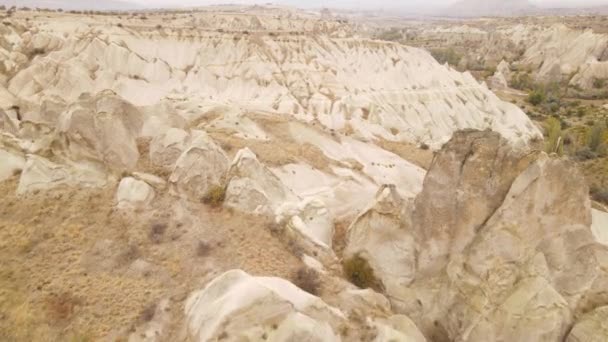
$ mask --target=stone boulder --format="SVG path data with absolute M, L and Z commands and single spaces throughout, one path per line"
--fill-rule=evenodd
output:
M 190 134 L 181 129 L 171 128 L 164 133 L 156 136 L 151 140 L 150 147 L 149 156 L 152 163 L 166 171 L 171 172 L 175 166 L 175 164 L 181 155 L 187 148 L 190 138 Z
M 213 280 L 203 289 L 192 294 L 187 301 L 185 309 L 188 333 L 194 341 L 210 341 L 226 338 L 230 340 L 255 341 L 301 341 L 322 342 L 341 341 L 332 328 L 345 319 L 338 309 L 328 306 L 319 298 L 305 292 L 284 279 L 265 277 L 253 277 L 240 270 L 231 270 Z
M 122 209 L 141 207 L 148 205 L 153 200 L 155 195 L 154 190 L 148 183 L 131 177 L 127 177 L 122 179 L 118 187 L 116 195 L 117 206 Z
M 190 143 L 177 160 L 169 180 L 178 192 L 184 194 L 194 200 L 198 201 L 205 196 L 212 187 L 217 186 L 223 186 L 223 181 L 229 166 L 229 162 L 228 158 L 222 149 L 203 131 L 193 131 Z
M 192 341 L 213 341 L 225 339 L 231 341 L 266 341 L 277 342 L 300 341 L 320 342 L 345 341 L 373 341 L 380 342 L 401 341 L 424 342 L 425 338 L 412 321 L 406 316 L 392 314 L 388 300 L 382 295 L 369 290 L 346 290 L 330 298 L 332 305 L 328 304 L 320 298 L 306 292 L 284 279 L 272 277 L 254 277 L 240 270 L 231 270 L 212 280 L 204 289 L 195 292 L 187 299 L 185 308 L 186 318 L 186 329 Z
M 608 303 L 605 290 L 608 286 L 608 249 L 595 241 L 591 231 L 591 211 L 588 190 L 582 175 L 573 163 L 564 159 L 554 159 L 541 152 L 528 152 L 514 148 L 498 134 L 492 132 L 460 131 L 437 153 L 425 179 L 423 189 L 412 204 L 402 204 L 393 196 L 380 197 L 374 206 L 359 217 L 350 228 L 346 251 L 367 259 L 396 310 L 411 317 L 430 340 L 501 341 L 562 341 L 580 313 Z
M 504 60 L 502 60 L 497 67 L 496 72 L 490 77 L 488 81 L 488 85 L 493 89 L 504 89 L 509 87 L 508 81 L 510 80 L 512 74 L 508 63 Z
M 608 341 L 608 306 L 602 306 L 582 316 L 574 326 L 565 342 L 603 342 Z
M 17 193 L 21 195 L 34 191 L 51 189 L 63 185 L 67 186 L 90 187 L 104 187 L 107 183 L 107 175 L 92 165 L 70 163 L 72 164 L 59 164 L 35 155 L 28 155 L 18 184 Z
M 592 231 L 597 241 L 605 245 L 608 245 L 608 213 L 594 209 L 592 212 Z
M 139 153 L 136 140 L 139 136 L 144 119 L 138 109 L 110 91 L 105 91 L 93 96 L 84 95 L 59 116 L 58 130 L 63 147 L 73 159 L 85 159 L 98 160 L 116 172 L 132 171 L 135 167 L 139 158 Z
M 277 210 L 277 222 L 283 222 L 288 227 L 298 231 L 308 239 L 317 245 L 330 249 L 332 245 L 334 230 L 333 219 L 324 202 L 319 199 L 313 198 L 308 198 L 299 203 L 286 203 Z
M 5 180 L 13 176 L 19 172 L 24 169 L 25 163 L 25 157 L 19 153 L 15 153 L 11 151 L 7 151 L 0 149 L 0 182 Z
M 379 190 L 373 203 L 357 217 L 348 230 L 348 243 L 343 254 L 345 259 L 359 256 L 367 260 L 382 284 L 387 293 L 411 283 L 415 273 L 415 266 L 416 248 L 413 236 L 408 231 L 406 206 L 406 202 L 398 193 L 395 186 L 385 185 Z
M 11 118 L 10 118 L 6 112 L 1 109 L 0 110 L 0 132 L 3 132 L 8 133 L 13 135 L 17 134 L 18 130 L 17 126 L 15 124 Z
M 229 170 L 227 178 L 228 183 L 224 205 L 245 212 L 272 216 L 279 207 L 287 202 L 299 202 L 299 198 L 291 190 L 287 188 L 277 176 L 259 161 L 254 153 L 246 147 L 238 152 Z

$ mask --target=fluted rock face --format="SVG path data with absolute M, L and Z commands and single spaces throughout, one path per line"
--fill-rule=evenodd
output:
M 229 166 L 229 162 L 228 158 L 222 149 L 203 131 L 194 131 L 189 144 L 177 160 L 175 164 L 173 172 L 169 178 L 169 182 L 175 185 L 176 189 L 181 193 L 185 194 L 195 201 L 201 200 L 207 193 L 212 188 L 216 186 L 222 186 L 224 177 Z
M 604 306 L 596 309 L 582 316 L 571 331 L 566 340 L 568 342 L 599 342 L 608 340 L 608 306 Z
M 84 96 L 60 115 L 57 125 L 57 130 L 60 135 L 65 138 L 66 149 L 70 151 L 71 157 L 76 159 L 83 158 L 97 159 L 110 168 L 119 171 L 134 169 L 139 157 L 136 140 L 139 136 L 143 123 L 143 115 L 132 105 L 109 91 L 105 91 L 93 96 Z
M 285 203 L 296 202 L 300 199 L 289 189 L 284 184 L 281 180 L 264 165 L 259 162 L 255 154 L 247 148 L 238 152 L 228 172 L 225 205 L 245 212 L 269 215 L 273 215 L 278 208 Z
M 527 153 L 514 149 L 494 132 L 457 132 L 436 156 L 425 180 L 423 189 L 411 207 L 388 212 L 387 216 L 369 221 L 364 214 L 350 228 L 349 249 L 360 250 L 362 245 L 371 244 L 361 256 L 369 259 L 371 265 L 396 263 L 410 266 L 398 273 L 376 266 L 375 271 L 381 281 L 394 280 L 385 288 L 395 307 L 414 318 L 428 338 L 441 340 L 494 341 L 514 340 L 561 341 L 580 314 L 608 300 L 599 289 L 607 287 L 605 267 L 608 261 L 608 248 L 596 243 L 591 231 L 591 209 L 583 177 L 571 162 L 551 158 L 543 153 Z M 397 226 L 389 236 L 385 229 L 376 227 L 388 218 Z M 396 248 L 393 253 L 385 253 L 380 241 L 393 246 L 407 244 L 409 248 Z M 361 242 L 362 231 L 370 237 Z M 384 207 L 382 200 L 374 208 Z
M 186 303 L 186 312 L 189 334 L 197 341 L 201 342 L 225 338 L 248 341 L 261 340 L 264 336 L 271 341 L 283 341 L 303 339 L 309 341 L 339 341 L 332 328 L 344 319 L 340 311 L 325 304 L 322 300 L 299 289 L 288 281 L 278 278 L 253 277 L 242 271 L 232 270 L 218 277 L 200 291 L 193 293 Z
M 302 120 L 319 122 L 325 127 L 336 130 L 348 129 L 368 138 L 378 136 L 391 140 L 423 142 L 436 147 L 448 140 L 455 130 L 468 128 L 497 130 L 513 142 L 522 143 L 539 136 L 539 132 L 519 108 L 501 100 L 467 73 L 463 74 L 439 64 L 426 51 L 395 44 L 350 37 L 337 38 L 329 33 L 330 29 L 308 29 L 302 34 L 278 34 L 200 31 L 189 29 L 164 29 L 161 34 L 155 30 L 137 28 L 135 33 L 105 27 L 92 29 L 79 23 L 72 23 L 69 38 L 64 37 L 65 29 L 58 26 L 47 32 L 37 32 L 36 27 L 24 37 L 14 37 L 23 51 L 45 51 L 26 63 L 14 63 L 7 89 L 20 100 L 36 103 L 46 96 L 56 96 L 73 103 L 83 92 L 96 93 L 109 88 L 135 105 L 153 105 L 165 98 L 176 95 L 234 104 L 247 108 L 286 114 Z
M 285 279 L 270 277 L 254 277 L 241 270 L 231 270 L 215 278 L 204 288 L 191 294 L 186 303 L 185 309 L 187 332 L 193 341 L 213 341 L 225 339 L 232 341 L 272 341 L 276 342 L 293 341 L 328 342 L 351 341 L 374 341 L 378 342 L 401 341 L 424 342 L 426 339 L 408 317 L 401 315 L 392 315 L 386 298 L 371 291 L 342 291 L 334 301 L 336 306 L 330 306 L 320 298 L 303 291 Z M 364 314 L 358 321 L 352 317 Z

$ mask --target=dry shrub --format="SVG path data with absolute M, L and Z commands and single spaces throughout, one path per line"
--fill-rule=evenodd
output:
M 382 288 L 380 281 L 376 278 L 373 270 L 367 260 L 358 255 L 343 261 L 343 269 L 346 276 L 349 281 L 362 289 L 371 288 L 380 292 Z
M 149 233 L 149 239 L 153 242 L 159 244 L 162 240 L 162 238 L 167 228 L 167 225 L 163 223 L 154 223 L 153 225 L 152 223 Z
M 319 273 L 315 270 L 311 268 L 305 267 L 300 267 L 295 273 L 293 277 L 293 283 L 300 288 L 305 291 L 313 295 L 318 295 L 321 284 Z
M 226 193 L 226 186 L 217 185 L 210 188 L 208 192 L 203 196 L 202 201 L 204 204 L 209 205 L 213 207 L 218 207 L 222 205 L 225 199 Z
M 138 247 L 134 244 L 129 244 L 125 250 L 123 251 L 118 255 L 117 260 L 118 265 L 122 266 L 130 264 L 130 263 L 139 258 L 141 254 Z
M 80 300 L 76 298 L 69 292 L 65 292 L 60 294 L 52 294 L 46 299 L 46 303 L 47 313 L 50 320 L 55 321 L 65 321 L 70 319 L 74 313 L 76 306 L 80 304 Z
M 210 244 L 206 242 L 202 241 L 199 241 L 196 247 L 196 255 L 199 257 L 204 257 L 208 256 L 211 252 L 212 248 Z
M 141 311 L 139 317 L 139 321 L 145 323 L 149 322 L 154 318 L 156 311 L 157 306 L 156 303 L 150 303 Z
M 597 187 L 592 187 L 590 190 L 590 194 L 593 200 L 608 205 L 608 189 L 604 189 Z

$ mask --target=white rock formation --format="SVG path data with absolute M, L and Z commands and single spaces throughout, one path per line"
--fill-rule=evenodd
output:
M 305 292 L 286 280 L 272 277 L 254 277 L 240 270 L 231 270 L 212 280 L 204 289 L 195 292 L 187 299 L 185 308 L 187 333 L 193 341 L 210 341 L 225 339 L 237 341 L 258 341 L 262 340 L 278 342 L 294 341 L 329 342 L 369 340 L 379 342 L 403 341 L 426 342 L 425 338 L 415 325 L 407 316 L 391 314 L 389 303 L 385 297 L 370 290 L 344 290 L 331 300 L 345 310 L 325 303 L 322 299 Z
M 170 177 L 169 182 L 174 185 L 178 192 L 185 194 L 194 200 L 198 201 L 202 199 L 212 187 L 223 185 L 223 180 L 227 171 L 229 166 L 229 162 L 228 158 L 222 149 L 203 131 L 193 131 L 188 146 L 177 160 L 173 171 Z M 177 134 L 180 138 L 184 135 Z
M 131 177 L 127 177 L 122 179 L 118 187 L 116 195 L 117 206 L 122 209 L 142 207 L 147 206 L 154 198 L 155 194 L 153 188 L 145 182 Z
M 28 155 L 20 178 L 17 190 L 17 194 L 24 194 L 38 190 L 44 190 L 49 189 L 63 185 L 83 187 L 102 187 L 107 184 L 107 176 L 93 165 L 81 164 L 57 164 L 38 156 L 32 155 Z
M 133 170 L 139 158 L 139 154 L 136 141 L 139 136 L 143 122 L 142 114 L 134 107 L 109 91 L 105 91 L 94 96 L 83 95 L 78 101 L 72 105 L 60 116 L 57 129 L 65 139 L 65 147 L 69 152 L 70 156 L 75 159 L 94 159 L 102 161 L 108 167 L 116 171 Z
M 608 340 L 608 306 L 604 306 L 595 309 L 581 317 L 570 332 L 565 342 L 602 342 Z
M 372 321 L 377 330 L 377 335 L 373 341 L 376 342 L 402 341 L 407 342 L 426 342 L 426 338 L 424 336 L 418 329 L 413 321 L 406 316 L 402 315 L 397 315 L 384 319 L 378 319 Z
M 373 203 L 357 217 L 353 224 L 348 229 L 348 243 L 344 253 L 344 258 L 348 259 L 355 256 L 359 256 L 369 261 L 370 265 L 378 277 L 387 293 L 393 293 L 411 282 L 415 275 L 415 269 L 416 247 L 414 239 L 404 228 L 407 212 L 403 210 L 407 205 L 397 192 L 395 186 L 383 186 L 378 192 Z
M 150 144 L 149 158 L 151 162 L 167 171 L 172 171 L 178 159 L 188 146 L 188 143 L 190 139 L 190 134 L 181 129 L 176 128 L 172 128 L 163 133 L 153 138 Z
M 204 36 L 197 30 L 181 28 L 179 32 L 167 28 L 166 33 L 180 34 L 183 39 L 176 39 L 146 30 L 131 34 L 105 27 L 89 28 L 78 21 L 45 28 L 44 39 L 52 53 L 37 56 L 30 62 L 20 63 L 8 84 L 8 90 L 18 99 L 35 103 L 45 96 L 56 95 L 68 103 L 76 101 L 83 92 L 96 93 L 109 88 L 134 105 L 152 105 L 174 94 L 194 99 L 205 100 L 234 104 L 246 109 L 268 111 L 285 114 L 310 122 L 316 120 L 327 128 L 339 130 L 349 126 L 361 136 L 369 138 L 380 136 L 386 139 L 425 143 L 438 148 L 455 130 L 469 128 L 497 130 L 513 142 L 522 143 L 541 134 L 520 109 L 499 99 L 467 73 L 463 74 L 437 63 L 426 51 L 386 42 L 370 41 L 356 37 L 335 39 L 324 24 L 319 27 L 314 38 L 306 35 L 250 35 L 208 32 Z M 250 125 L 241 134 L 262 137 L 261 132 Z
M 594 33 L 590 30 L 573 30 L 562 24 L 557 24 L 552 27 L 540 30 L 533 37 L 533 44 L 528 47 L 522 59 L 522 63 L 536 66 L 540 65 L 537 75 L 540 80 L 559 80 L 554 77 L 567 77 L 574 74 L 570 84 L 577 84 L 586 88 L 592 88 L 593 77 L 607 77 L 608 74 L 590 74 L 590 67 L 597 72 L 599 70 L 596 66 L 603 63 L 597 63 L 608 44 L 608 35 Z
M 511 73 L 509 65 L 505 60 L 502 60 L 497 67 L 496 71 L 492 77 L 488 81 L 489 86 L 493 89 L 504 89 L 509 87 L 508 83 L 511 77 Z
M 227 181 L 226 197 L 224 205 L 233 208 L 246 212 L 265 215 L 272 216 L 278 208 L 287 202 L 299 202 L 299 198 L 281 182 L 281 180 L 259 161 L 254 153 L 247 148 L 238 152 L 228 172 Z
M 204 342 L 224 337 L 233 340 L 255 341 L 265 339 L 269 341 L 315 341 L 322 342 L 341 341 L 332 328 L 345 318 L 339 310 L 329 306 L 320 299 L 305 292 L 284 279 L 264 277 L 253 277 L 240 270 L 233 270 L 223 274 L 215 279 L 202 290 L 194 293 L 188 298 L 185 309 L 188 331 L 193 340 Z
M 320 200 L 312 198 L 304 200 L 300 203 L 288 203 L 278 208 L 276 212 L 277 221 L 281 222 L 286 221 L 288 226 L 297 230 L 313 242 L 326 248 L 331 248 L 334 231 L 333 219 L 325 204 Z
M 8 151 L 0 150 L 0 181 L 3 181 L 11 177 L 24 168 L 25 164 L 25 157 L 22 155 L 16 153 L 12 153 Z
M 570 162 L 550 158 L 542 153 L 531 153 L 515 150 L 496 134 L 488 132 L 459 132 L 436 156 L 425 180 L 423 188 L 412 206 L 398 204 L 397 200 L 379 201 L 372 209 L 358 218 L 349 231 L 349 241 L 346 250 L 367 259 L 396 309 L 412 318 L 431 340 L 440 339 L 476 341 L 528 340 L 533 341 L 562 341 L 576 318 L 585 309 L 606 302 L 604 290 L 608 285 L 606 266 L 608 262 L 608 248 L 596 243 L 592 234 L 590 201 L 580 173 Z M 386 248 L 403 245 L 385 253 L 381 248 L 383 240 Z M 412 220 L 399 220 L 399 209 L 404 210 L 401 216 Z
M 597 241 L 605 245 L 608 245 L 608 213 L 594 209 L 592 212 L 592 231 Z
M 0 110 L 0 132 L 4 132 L 9 133 L 15 135 L 17 132 L 17 127 L 11 118 L 10 118 L 6 112 L 1 109 Z

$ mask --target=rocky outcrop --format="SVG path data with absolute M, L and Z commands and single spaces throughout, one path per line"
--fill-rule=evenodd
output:
M 231 270 L 212 280 L 204 289 L 194 292 L 187 300 L 185 309 L 187 332 L 193 341 L 213 341 L 220 339 L 251 341 L 309 341 L 313 342 L 364 341 L 386 342 L 396 341 L 426 342 L 425 338 L 410 319 L 406 316 L 391 314 L 388 300 L 383 296 L 370 290 L 345 290 L 333 299 L 330 306 L 320 298 L 303 291 L 287 280 L 271 277 L 254 277 L 240 270 Z
M 608 213 L 594 209 L 592 212 L 592 231 L 597 241 L 605 245 L 608 245 Z
M 415 268 L 416 248 L 413 236 L 408 233 L 409 225 L 407 221 L 406 201 L 398 194 L 394 186 L 383 186 L 378 192 L 374 201 L 370 207 L 357 217 L 353 224 L 348 229 L 348 244 L 344 252 L 344 258 L 348 259 L 358 256 L 368 260 L 375 273 L 378 277 L 387 293 L 391 293 L 410 283 L 415 275 Z
M 127 177 L 122 179 L 118 187 L 116 195 L 117 206 L 124 209 L 125 208 L 142 207 L 147 205 L 153 200 L 155 195 L 154 190 L 150 185 L 143 181 L 131 177 Z
M 229 166 L 229 162 L 228 158 L 222 149 L 203 131 L 194 131 L 187 147 L 177 160 L 171 175 L 169 181 L 179 193 L 184 194 L 193 200 L 200 201 L 213 186 L 223 186 L 223 180 L 227 171 Z M 180 139 L 184 135 L 179 135 Z M 174 151 L 169 151 L 170 155 Z M 178 145 L 183 142 L 177 142 Z M 165 158 L 169 158 L 168 154 Z M 168 159 L 160 158 L 164 160 Z
M 322 342 L 341 341 L 332 327 L 337 327 L 345 317 L 338 309 L 329 306 L 320 299 L 305 292 L 289 282 L 279 278 L 253 277 L 240 270 L 232 270 L 218 277 L 206 286 L 203 290 L 193 293 L 187 301 L 185 310 L 189 335 L 195 340 L 202 342 L 224 338 L 252 341 L 259 340 L 278 341 L 301 340 Z
M 73 159 L 85 159 L 98 160 L 111 169 L 118 172 L 129 170 L 133 170 L 139 158 L 139 153 L 136 140 L 139 136 L 143 121 L 142 115 L 135 107 L 108 90 L 94 96 L 83 95 L 79 101 L 69 107 L 60 117 L 57 127 L 63 147 Z
M 321 200 L 313 198 L 303 200 L 301 203 L 288 203 L 277 209 L 277 221 L 282 222 L 289 228 L 296 230 L 314 243 L 325 248 L 331 248 L 334 231 L 333 219 L 327 207 Z
M 4 132 L 12 134 L 16 134 L 18 129 L 13 121 L 8 115 L 6 112 L 1 109 L 0 110 L 0 132 Z
M 608 306 L 604 306 L 596 309 L 586 314 L 580 318 L 571 331 L 566 340 L 566 342 L 602 342 L 608 340 Z
M 488 85 L 493 89 L 504 89 L 509 87 L 508 83 L 511 78 L 511 71 L 508 63 L 504 60 L 502 60 L 497 67 L 494 75 L 490 77 L 488 81 Z
M 154 137 L 150 144 L 150 149 L 149 156 L 152 163 L 166 171 L 172 172 L 178 159 L 187 147 L 190 139 L 190 134 L 183 130 L 175 128 L 171 128 L 164 133 Z
M 237 209 L 246 212 L 271 216 L 274 215 L 276 210 L 287 202 L 299 202 L 298 197 L 282 183 L 280 179 L 265 166 L 259 162 L 255 154 L 247 148 L 238 152 L 228 172 L 225 206 Z
M 22 154 L 14 153 L 0 149 L 0 181 L 3 181 L 22 171 L 25 165 L 25 158 Z
M 428 338 L 434 340 L 499 341 L 509 340 L 562 341 L 579 314 L 608 301 L 607 296 L 599 289 L 607 286 L 608 249 L 595 241 L 591 231 L 591 208 L 583 178 L 572 162 L 552 158 L 540 152 L 526 152 L 515 149 L 497 134 L 489 132 L 468 131 L 458 133 L 438 152 L 426 177 L 422 191 L 411 206 L 401 204 L 394 195 L 387 201 L 389 189 L 384 189 L 372 209 L 359 217 L 350 228 L 346 250 L 367 259 L 396 309 L 412 317 Z M 397 271 L 384 265 L 395 265 Z
M 24 194 L 39 190 L 45 190 L 54 188 L 63 185 L 67 186 L 90 187 L 102 187 L 107 184 L 107 175 L 100 170 L 96 169 L 94 165 L 72 163 L 66 164 L 58 164 L 44 158 L 34 155 L 28 155 L 20 177 L 17 192 L 19 194 Z
M 221 31 L 202 35 L 197 29 L 165 27 L 163 36 L 135 26 L 130 32 L 104 27 L 88 28 L 78 21 L 70 23 L 82 31 L 80 35 L 64 39 L 63 34 L 73 33 L 59 27 L 45 27 L 45 33 L 33 36 L 39 41 L 35 46 L 45 46 L 45 52 L 28 63 L 22 63 L 8 83 L 8 89 L 17 99 L 37 103 L 47 96 L 59 96 L 67 103 L 75 102 L 83 92 L 95 94 L 108 88 L 137 106 L 152 106 L 171 96 L 233 104 L 246 110 L 275 112 L 300 120 L 319 123 L 326 128 L 336 130 L 351 130 L 358 135 L 369 139 L 380 137 L 388 140 L 427 144 L 437 148 L 448 139 L 455 130 L 467 128 L 483 129 L 490 128 L 500 132 L 511 141 L 522 144 L 541 134 L 518 107 L 502 101 L 470 75 L 439 64 L 424 50 L 386 42 L 372 41 L 354 37 L 334 38 L 326 29 L 328 22 L 315 23 L 315 36 L 293 35 L 292 17 L 288 22 L 279 22 L 276 28 L 280 34 L 254 36 Z M 267 134 L 246 119 L 239 128 L 229 116 L 216 122 L 217 126 L 237 131 L 240 136 L 256 139 L 265 139 Z M 277 20 L 266 15 L 264 21 Z M 178 35 L 184 39 L 166 39 Z

